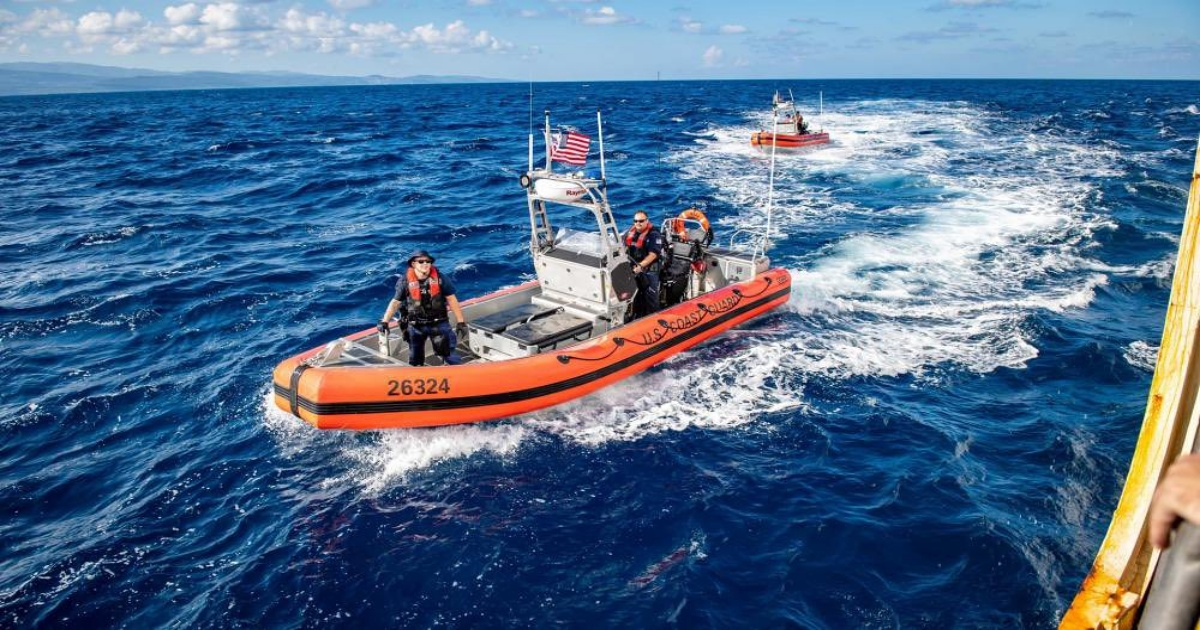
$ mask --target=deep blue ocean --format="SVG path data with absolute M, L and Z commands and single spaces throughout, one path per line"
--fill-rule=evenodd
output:
M 0 408 L 0 626 L 84 628 L 1046 628 L 1058 624 L 1104 536 L 1136 440 L 1160 339 L 1200 121 L 1200 82 L 846 80 L 544 84 L 526 84 L 279 89 L 0 98 L 0 365 L 9 381 Z M 466 299 L 529 280 L 528 215 L 518 177 L 525 169 L 530 121 L 540 126 L 543 111 L 594 136 L 591 170 L 596 170 L 595 112 L 603 111 L 610 200 L 623 227 L 640 208 L 657 220 L 696 204 L 713 219 L 718 239 L 765 222 L 771 161 L 749 145 L 749 134 L 767 123 L 773 90 L 792 90 L 811 124 L 832 133 L 830 146 L 776 159 L 773 264 L 791 269 L 795 283 L 789 305 L 588 398 L 530 415 L 487 424 L 409 431 L 321 432 L 275 409 L 268 397 L 272 368 L 287 356 L 374 325 L 388 303 L 400 264 L 415 247 L 430 249 Z

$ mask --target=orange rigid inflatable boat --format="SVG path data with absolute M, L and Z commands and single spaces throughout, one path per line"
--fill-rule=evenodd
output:
M 829 133 L 822 131 L 812 132 L 795 106 L 794 99 L 784 99 L 777 90 L 772 101 L 772 121 L 773 131 L 759 131 L 752 134 L 751 144 L 762 149 L 796 149 L 830 143 Z
M 786 133 L 754 132 L 751 139 L 751 145 L 761 147 L 770 147 L 773 143 L 778 149 L 801 148 L 829 143 L 830 139 L 828 132 L 806 133 L 802 134 Z
M 529 248 L 538 279 L 460 304 L 468 331 L 457 347 L 462 364 L 448 365 L 427 346 L 425 366 L 408 365 L 409 348 L 395 325 L 385 334 L 371 328 L 285 359 L 273 371 L 273 398 L 275 406 L 320 428 L 357 430 L 426 427 L 492 420 L 529 412 L 577 398 L 628 377 L 789 301 L 792 277 L 785 269 L 769 268 L 766 233 L 743 232 L 750 242 L 740 245 L 731 238 L 727 247 L 714 246 L 707 218 L 695 208 L 664 221 L 664 262 L 662 266 L 663 300 L 658 311 L 636 319 L 631 312 L 638 285 L 608 201 L 604 173 L 603 136 L 598 115 L 602 177 L 554 173 L 555 145 L 547 115 L 544 134 L 548 146 L 545 168 L 533 168 L 533 139 L 530 135 L 530 169 L 519 179 L 526 192 L 531 231 Z M 592 215 L 596 231 L 551 227 L 551 209 Z
M 639 372 L 743 322 L 785 303 L 789 299 L 791 278 L 785 270 L 773 269 L 747 282 L 737 284 L 652 314 L 592 339 L 549 352 L 497 362 L 473 362 L 455 366 L 412 367 L 405 365 L 350 365 L 316 368 L 304 362 L 321 350 L 315 349 L 282 362 L 274 371 L 275 405 L 322 429 L 371 429 L 433 426 L 481 421 L 521 414 L 577 398 Z M 359 333 L 356 338 L 369 343 L 376 336 L 373 328 Z

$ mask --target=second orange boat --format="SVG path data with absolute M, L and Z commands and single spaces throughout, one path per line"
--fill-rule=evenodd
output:
M 793 98 L 784 99 L 777 90 L 772 101 L 773 131 L 759 131 L 752 134 L 751 144 L 764 150 L 774 149 L 798 149 L 830 143 L 829 133 L 822 131 L 811 131 L 808 124 L 797 110 Z

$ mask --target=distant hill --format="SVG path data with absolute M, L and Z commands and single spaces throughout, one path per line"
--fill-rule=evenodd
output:
M 86 93 L 130 91 L 209 89 L 275 87 L 477 83 L 504 82 L 508 80 L 473 76 L 455 75 L 443 76 L 421 75 L 405 77 L 393 77 L 374 75 L 360 77 L 315 75 L 290 72 L 252 72 L 238 73 L 216 72 L 173 72 L 72 63 L 24 63 L 0 63 L 0 96 L 70 93 Z

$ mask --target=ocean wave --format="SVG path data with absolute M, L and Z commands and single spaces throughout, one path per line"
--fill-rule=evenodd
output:
M 618 223 L 642 206 L 662 220 L 695 203 L 708 213 L 723 244 L 738 230 L 766 229 L 769 198 L 773 264 L 790 269 L 794 289 L 789 304 L 585 398 L 512 419 L 418 431 L 321 431 L 276 408 L 269 375 L 280 359 L 372 326 L 390 297 L 403 260 L 416 247 L 432 250 L 466 299 L 532 279 L 526 199 L 514 180 L 526 165 L 529 98 L 524 84 L 216 91 L 2 99 L 0 117 L 16 153 L 0 163 L 6 194 L 0 245 L 0 358 L 12 392 L 0 405 L 9 570 L 0 577 L 0 615 L 13 626 L 55 619 L 104 625 L 115 618 L 186 627 L 231 624 L 521 625 L 511 602 L 530 601 L 550 624 L 586 623 L 835 627 L 1052 625 L 1087 570 L 1141 414 L 1157 348 L 1194 138 L 1174 134 L 1197 113 L 1187 84 L 887 81 L 846 81 L 826 88 L 826 113 L 806 117 L 833 134 L 829 146 L 793 155 L 771 157 L 748 144 L 778 86 L 765 82 L 555 84 L 535 91 L 534 104 L 591 133 L 596 105 L 604 106 L 606 170 Z M 300 607 L 260 593 L 294 590 Z M 584 227 L 593 220 L 583 212 L 560 223 Z M 1095 113 L 1123 112 L 1120 125 Z

